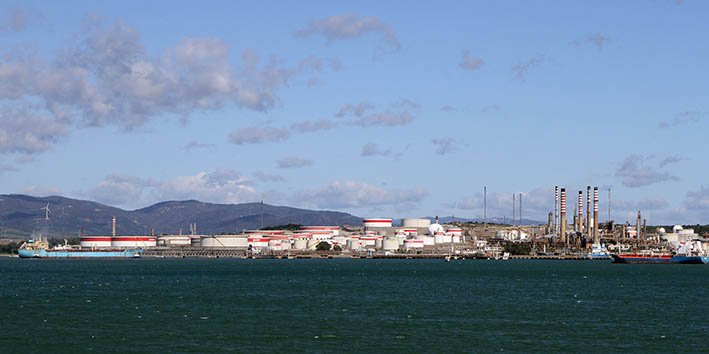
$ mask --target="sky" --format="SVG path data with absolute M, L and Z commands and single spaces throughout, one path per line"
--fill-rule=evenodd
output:
M 522 217 L 543 221 L 554 206 L 554 186 L 566 187 L 570 215 L 579 190 L 599 186 L 601 222 L 610 217 L 617 222 L 632 221 L 639 209 L 649 224 L 709 223 L 708 119 L 709 2 L 696 0 L 598 1 L 229 1 L 38 1 L 0 2 L 0 194 L 21 193 L 39 196 L 59 195 L 96 201 L 127 209 L 143 208 L 159 201 L 195 199 L 214 203 L 264 202 L 268 204 L 347 212 L 364 217 L 413 217 L 443 215 L 471 218 L 483 217 L 483 188 L 487 187 L 487 216 L 512 217 L 512 195 L 522 195 Z

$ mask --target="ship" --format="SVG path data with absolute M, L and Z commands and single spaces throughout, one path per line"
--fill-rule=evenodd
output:
M 19 258 L 139 258 L 144 250 L 139 248 L 123 249 L 100 249 L 82 248 L 79 246 L 68 245 L 65 239 L 65 244 L 50 248 L 48 242 L 41 239 L 37 240 L 31 239 L 22 244 L 18 251 Z
M 613 263 L 649 264 L 705 264 L 709 263 L 709 255 L 703 249 L 700 241 L 693 241 L 689 242 L 680 242 L 675 252 L 671 253 L 662 252 L 656 253 L 652 251 L 627 254 L 612 254 Z
M 607 260 L 611 259 L 611 256 L 607 249 L 605 245 L 603 244 L 594 243 L 592 246 L 591 252 L 587 254 L 587 257 L 592 260 Z

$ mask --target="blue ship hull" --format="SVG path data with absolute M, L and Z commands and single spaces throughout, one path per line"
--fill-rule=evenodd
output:
M 47 250 L 41 249 L 37 250 L 27 249 L 20 249 L 18 252 L 20 258 L 139 258 L 143 250 L 139 249 L 113 250 Z

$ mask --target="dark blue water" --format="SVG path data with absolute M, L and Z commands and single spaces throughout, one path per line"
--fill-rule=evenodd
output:
M 206 352 L 570 352 L 709 352 L 709 290 L 709 267 L 688 265 L 614 265 L 603 262 L 563 261 L 514 261 L 370 260 L 337 260 L 145 259 L 129 260 L 29 260 L 0 258 L 0 352 Z

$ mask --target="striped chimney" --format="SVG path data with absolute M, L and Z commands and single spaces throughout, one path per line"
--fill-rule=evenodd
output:
M 578 231 L 582 233 L 584 223 L 583 222 L 583 192 L 579 190 L 578 195 L 578 215 L 577 219 L 578 225 Z
M 599 243 L 598 219 L 598 204 L 599 200 L 598 195 L 598 187 L 594 187 L 593 192 L 593 220 L 594 218 L 593 225 L 593 235 L 594 243 Z
M 590 236 L 591 222 L 590 218 L 591 204 L 591 187 L 587 185 L 586 198 L 586 218 L 585 222 L 586 228 L 586 234 L 588 238 Z
M 554 219 L 554 233 L 558 235 L 558 230 L 559 222 L 558 224 L 559 210 L 559 187 L 555 185 L 555 193 L 554 198 L 555 196 Z
M 566 192 L 565 188 L 561 188 L 560 191 L 560 234 L 562 243 L 566 244 Z

